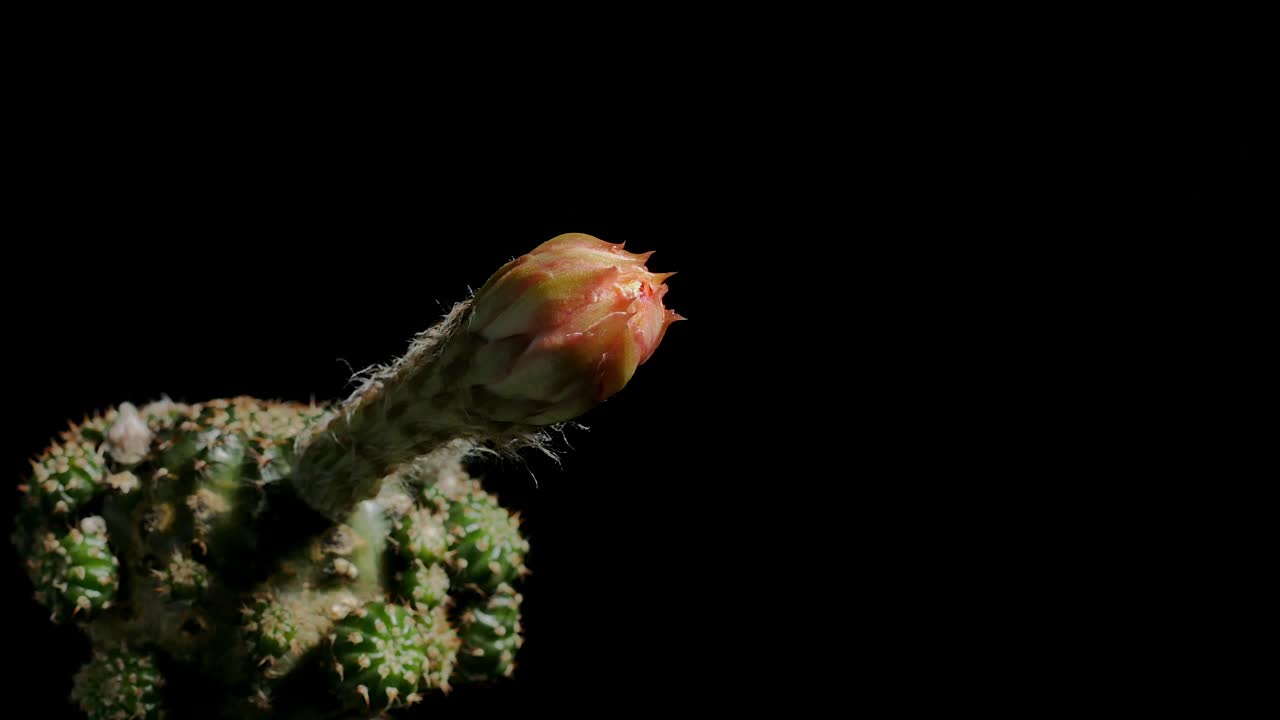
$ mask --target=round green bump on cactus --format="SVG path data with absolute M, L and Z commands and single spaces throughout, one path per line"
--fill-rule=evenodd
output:
M 243 617 L 242 633 L 249 656 L 255 668 L 254 673 L 262 682 L 258 683 L 254 693 L 260 701 L 267 700 L 277 681 L 287 676 L 333 633 L 333 624 L 360 606 L 360 601 L 347 590 L 315 591 L 305 585 L 299 588 L 259 591 L 253 595 L 252 604 L 239 610 Z
M 443 612 L 438 609 L 432 613 L 419 615 L 400 605 L 381 603 L 370 603 L 336 623 L 332 634 L 333 670 L 336 675 L 338 696 L 350 706 L 374 712 L 414 704 L 422 699 L 421 691 L 434 687 L 446 689 L 456 656 L 458 641 Z
M 424 489 L 422 493 L 425 507 L 432 508 L 441 512 L 446 512 L 456 503 L 465 500 L 473 494 L 485 492 L 479 481 L 462 473 L 457 473 L 441 479 L 438 483 Z
M 164 716 L 160 707 L 160 689 L 165 685 L 150 656 L 134 654 L 123 648 L 107 650 L 95 650 L 93 657 L 75 676 L 71 698 L 91 720 L 156 720 Z
M 445 559 L 448 549 L 448 536 L 445 529 L 445 522 L 443 517 L 424 508 L 417 508 L 396 522 L 393 537 L 397 544 L 401 554 L 412 559 L 417 559 L 428 565 L 441 562 Z
M 175 552 L 164 570 L 157 570 L 152 572 L 158 582 L 157 591 L 179 601 L 195 601 L 203 597 L 209 586 L 210 574 L 207 567 L 179 552 Z
M 289 652 L 298 631 L 293 615 L 285 605 L 280 602 L 274 594 L 261 593 L 256 596 L 252 607 L 242 608 L 241 613 L 245 616 L 244 629 L 249 639 L 249 650 L 257 662 L 268 662 Z
M 40 562 L 41 573 L 35 598 L 51 609 L 55 622 L 66 615 L 87 617 L 110 607 L 119 585 L 118 573 L 119 561 L 108 547 L 105 521 L 101 517 L 91 516 L 81 521 L 79 528 L 74 528 L 60 538 L 51 533 L 46 534 L 43 544 L 44 556 Z
M 447 529 L 453 544 L 450 568 L 456 581 L 463 586 L 472 585 L 487 593 L 493 593 L 501 584 L 511 582 L 527 572 L 522 560 L 529 549 L 529 543 L 519 534 L 519 516 L 513 516 L 499 504 L 494 496 L 481 491 L 472 493 L 465 499 L 455 503 L 449 511 Z
M 173 406 L 166 417 L 173 418 L 162 425 L 152 423 L 161 430 L 162 438 L 158 445 L 161 464 L 177 475 L 193 463 L 205 485 L 221 492 L 239 486 L 241 476 L 254 483 L 273 482 L 290 475 L 294 437 L 323 414 L 323 409 L 292 403 L 267 402 L 245 397 L 212 401 L 194 406 Z
M 502 585 L 483 606 L 472 607 L 463 613 L 459 632 L 463 645 L 458 657 L 459 670 L 464 679 L 474 681 L 512 676 L 515 655 L 523 643 L 520 615 L 521 596 L 508 585 Z
M 412 565 L 399 575 L 401 593 L 411 605 L 420 610 L 429 610 L 445 603 L 450 584 L 449 577 L 443 566 L 437 562 L 428 566 L 420 559 L 414 558 Z
M 447 693 L 450 689 L 449 682 L 453 674 L 461 641 L 456 631 L 449 621 L 445 608 L 439 605 L 428 612 L 417 614 L 418 622 L 425 627 L 424 633 L 426 640 L 426 652 L 429 663 L 425 683 L 428 688 L 437 688 Z
M 294 439 L 322 410 L 293 403 L 270 402 L 239 396 L 191 406 L 171 406 L 161 414 L 156 426 L 151 479 L 156 489 L 153 505 L 164 501 L 191 511 L 193 541 L 213 558 L 209 563 L 214 568 L 225 562 L 235 563 L 231 556 L 252 552 L 255 541 L 253 520 L 264 507 L 264 486 L 290 476 Z M 149 413 L 148 429 L 157 416 L 149 405 L 142 412 Z
M 71 515 L 101 491 L 104 477 L 103 459 L 92 444 L 85 442 L 67 442 L 54 445 L 37 460 L 32 462 L 33 473 L 29 487 L 34 497 L 39 500 L 47 512 L 57 515 Z

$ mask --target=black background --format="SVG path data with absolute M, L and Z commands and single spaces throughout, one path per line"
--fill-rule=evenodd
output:
M 568 432 L 559 464 L 535 454 L 524 464 L 488 463 L 474 469 L 506 505 L 521 512 L 532 548 L 524 618 L 527 639 L 513 680 L 430 700 L 428 713 L 522 711 L 610 712 L 620 707 L 661 710 L 681 694 L 684 709 L 717 704 L 771 671 L 763 646 L 781 628 L 766 600 L 781 578 L 760 574 L 756 507 L 771 476 L 761 461 L 744 474 L 728 454 L 771 442 L 758 434 L 765 406 L 742 400 L 742 378 L 759 359 L 743 318 L 768 287 L 768 275 L 743 275 L 760 239 L 741 235 L 766 213 L 758 176 L 727 146 L 675 150 L 641 142 L 597 156 L 587 147 L 570 157 L 526 139 L 441 158 L 428 144 L 404 148 L 395 135 L 323 151 L 328 136 L 285 127 L 180 135 L 84 137 L 75 123 L 53 124 L 25 154 L 15 191 L 3 290 L 8 419 L 1 470 L 9 479 L 0 512 L 8 524 L 28 463 L 69 420 L 128 400 L 140 404 L 163 395 L 189 402 L 241 394 L 301 401 L 345 397 L 352 370 L 391 359 L 503 263 L 561 232 L 586 232 L 636 251 L 656 250 L 649 268 L 680 273 L 668 282 L 667 305 L 690 319 L 672 326 L 658 351 L 620 394 L 580 420 L 589 430 Z M 49 624 L 7 542 L 0 556 L 8 645 L 24 651 L 5 682 L 38 699 L 44 718 L 79 717 L 66 701 L 74 671 L 88 658 L 88 643 L 74 628 Z M 746 614 L 758 619 L 749 633 L 734 620 Z
M 1082 307 L 1109 275 L 1148 277 L 1146 246 L 1177 235 L 1152 228 L 1173 198 L 1235 224 L 1260 200 L 1261 147 L 1246 129 L 1196 130 L 1165 146 L 1143 127 L 1127 128 L 1104 103 L 1095 125 L 1057 117 L 1055 87 L 1043 111 L 1030 112 L 1018 84 L 986 71 L 947 80 L 948 57 L 906 78 L 893 72 L 901 57 L 877 54 L 849 83 L 805 71 L 806 51 L 721 76 L 715 63 L 679 86 L 598 101 L 603 84 L 584 81 L 539 111 L 507 88 L 472 87 L 482 102 L 437 103 L 438 87 L 295 102 L 283 78 L 275 89 L 119 99 L 106 79 L 43 87 L 18 114 L 26 121 L 6 148 L 5 255 L 0 293 L 6 381 L 2 471 L 11 489 L 66 420 L 128 400 L 200 400 L 238 394 L 298 400 L 344 397 L 351 370 L 387 360 L 504 262 L 561 232 L 585 232 L 655 253 L 650 268 L 675 271 L 667 304 L 686 316 L 622 393 L 581 419 L 591 430 L 570 433 L 560 466 L 544 458 L 477 469 L 508 506 L 521 511 L 533 548 L 524 592 L 527 639 L 512 681 L 431 700 L 423 715 L 513 711 L 599 714 L 753 709 L 770 699 L 798 708 L 824 688 L 855 704 L 873 695 L 896 706 L 1003 703 L 1029 693 L 1036 708 L 1098 687 L 1114 636 L 1089 644 L 1130 574 L 1097 572 L 1114 556 L 1095 505 L 1130 479 L 1112 482 L 1093 426 L 1113 414 L 1115 395 L 1076 392 L 1111 367 L 1081 367 L 1071 352 L 1117 353 L 1097 332 L 1115 311 Z M 6 541 L 0 559 L 10 669 L 2 674 L 6 695 L 30 698 L 44 718 L 78 717 L 63 700 L 89 648 L 74 629 L 50 625 Z M 1179 190 L 1117 225 L 1147 185 L 1133 148 L 1149 147 Z M 1189 246 L 1197 248 L 1231 234 L 1220 225 Z M 11 518 L 14 492 L 0 493 L 0 517 Z M 1221 102 L 1230 125 L 1247 114 Z M 1098 148 L 1081 160 L 1072 141 Z

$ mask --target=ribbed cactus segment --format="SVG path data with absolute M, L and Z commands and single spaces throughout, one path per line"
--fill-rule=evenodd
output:
M 417 614 L 418 622 L 426 628 L 424 632 L 426 639 L 426 654 L 429 662 L 427 674 L 424 679 L 425 688 L 439 689 L 447 693 L 450 689 L 449 682 L 456 666 L 457 655 L 461 642 L 454 627 L 450 623 L 444 607 L 437 607 L 428 612 L 421 612 Z
M 158 720 L 165 716 L 161 706 L 160 689 L 165 685 L 150 656 L 135 654 L 123 648 L 107 650 L 96 650 L 92 658 L 75 676 L 71 698 L 91 720 Z
M 448 549 L 448 535 L 445 528 L 445 517 L 426 508 L 418 507 L 397 521 L 393 536 L 401 554 L 407 558 L 415 558 L 428 565 L 441 562 L 445 559 Z
M 416 703 L 422 699 L 421 692 L 429 688 L 446 688 L 456 657 L 458 641 L 442 610 L 420 615 L 400 605 L 371 602 L 336 624 L 332 638 L 333 667 L 338 679 L 338 695 L 350 706 L 375 712 Z
M 642 256 L 585 235 L 558 236 L 502 268 L 473 296 L 416 337 L 403 357 L 359 375 L 360 385 L 347 400 L 319 406 L 237 397 L 187 405 L 166 399 L 137 406 L 127 402 L 71 426 L 31 462 L 10 537 L 36 594 L 56 621 L 85 632 L 97 651 L 76 677 L 73 698 L 93 720 L 154 720 L 161 717 L 159 662 L 173 686 L 163 699 L 172 717 L 316 720 L 385 716 L 448 688 L 452 678 L 479 681 L 509 676 L 521 644 L 519 580 L 528 573 L 520 521 L 468 474 L 466 460 L 494 456 L 513 458 L 531 446 L 552 454 L 555 426 L 616 394 L 653 352 L 676 315 L 662 305 L 667 273 L 650 273 Z M 250 352 L 254 349 L 213 343 L 211 352 Z M 331 672 L 334 692 L 318 691 Z
M 312 650 L 331 634 L 334 624 L 361 605 L 353 594 L 343 589 L 317 591 L 305 588 L 282 591 L 264 590 L 254 594 L 251 604 L 241 608 L 242 630 L 250 657 L 265 679 L 275 680 L 286 675 Z
M 68 515 L 76 512 L 102 490 L 104 478 L 104 461 L 93 444 L 83 440 L 77 432 L 71 439 L 54 445 L 32 463 L 32 474 L 28 488 L 33 498 L 37 499 L 46 512 L 56 515 Z
M 162 520 L 176 512 L 189 513 L 194 540 L 208 552 L 223 556 L 251 540 L 239 529 L 250 522 L 262 496 L 261 487 L 289 476 L 295 438 L 322 410 L 298 404 L 265 402 L 243 396 L 189 406 L 169 404 L 143 407 L 142 413 L 158 438 L 155 444 L 158 467 L 151 476 L 162 487 L 182 487 L 191 489 L 186 497 L 166 497 L 166 503 L 155 503 Z M 210 547 L 222 543 L 223 547 Z
M 322 414 L 323 409 L 292 403 L 272 403 L 245 397 L 216 400 L 193 406 L 169 405 L 160 412 L 147 407 L 149 425 L 162 431 L 159 446 L 161 464 L 174 474 L 193 466 L 205 482 L 215 487 L 237 485 L 241 476 L 255 483 L 274 482 L 289 475 L 293 438 Z
M 251 654 L 256 661 L 270 661 L 281 657 L 290 652 L 298 633 L 297 620 L 289 607 L 282 603 L 274 594 L 263 593 L 256 596 L 252 606 L 241 609 L 245 619 L 243 628 L 247 637 Z
M 454 503 L 450 509 L 446 523 L 452 546 L 450 565 L 455 581 L 460 585 L 473 586 L 486 593 L 493 593 L 502 584 L 512 582 L 527 572 L 523 562 L 530 545 L 520 534 L 518 516 L 513 516 L 499 504 L 497 498 L 482 491 L 474 491 L 465 498 Z
M 479 481 L 463 473 L 456 473 L 445 477 L 433 485 L 425 488 L 422 493 L 425 508 L 433 508 L 438 512 L 446 513 L 456 503 L 464 500 L 475 494 L 484 492 L 482 485 Z
M 520 620 L 520 605 L 523 598 L 509 586 L 503 584 L 484 604 L 470 608 L 463 613 L 459 632 L 463 645 L 458 658 L 459 671 L 464 679 L 472 681 L 512 676 L 515 656 L 523 641 Z
M 415 558 L 410 567 L 400 574 L 400 591 L 408 603 L 422 612 L 442 605 L 446 600 L 450 584 L 449 576 L 441 563 L 434 563 L 429 566 L 419 559 Z
M 51 609 L 55 621 L 67 616 L 88 617 L 111 606 L 119 585 L 118 571 L 119 561 L 108 547 L 105 523 L 100 517 L 93 516 L 83 520 L 78 528 L 74 528 L 61 538 L 49 532 L 43 540 L 44 555 L 40 561 L 40 574 L 36 599 Z

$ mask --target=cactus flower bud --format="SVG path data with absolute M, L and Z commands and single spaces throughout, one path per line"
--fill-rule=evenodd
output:
M 419 334 L 406 354 L 389 367 L 372 374 L 344 404 L 294 442 L 300 452 L 291 481 L 307 505 L 341 522 L 359 501 L 375 497 L 388 474 L 456 440 L 489 443 L 508 450 L 537 439 L 537 427 L 564 422 L 582 414 L 621 390 L 641 364 L 649 360 L 671 323 L 682 318 L 662 305 L 669 273 L 651 273 L 644 264 L 651 253 L 637 254 L 585 234 L 558 235 L 498 270 L 468 302 L 457 304 L 440 323 Z
M 644 264 L 651 253 L 635 254 L 589 235 L 574 233 L 557 236 L 500 269 L 475 296 L 469 330 L 483 339 L 474 360 L 471 379 L 497 401 L 484 403 L 492 420 L 549 425 L 580 415 L 624 388 L 638 366 L 649 360 L 671 323 L 684 318 L 664 307 L 665 280 L 675 273 L 652 273 Z

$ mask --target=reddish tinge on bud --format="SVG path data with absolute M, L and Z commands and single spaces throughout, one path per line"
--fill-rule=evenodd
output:
M 671 323 L 682 318 L 664 307 L 665 280 L 675 273 L 651 273 L 644 264 L 651 253 L 635 254 L 586 234 L 573 233 L 557 236 L 500 269 L 474 297 L 469 329 L 482 338 L 469 379 L 486 392 L 492 401 L 484 404 L 493 420 L 549 425 L 580 415 L 625 387 L 637 368 L 651 357 Z

